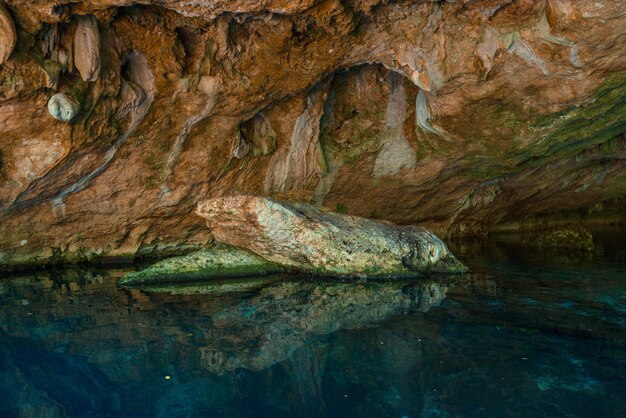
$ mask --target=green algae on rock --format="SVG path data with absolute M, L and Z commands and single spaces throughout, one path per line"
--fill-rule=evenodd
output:
M 122 278 L 119 283 L 126 286 L 165 283 L 178 283 L 208 279 L 230 278 L 265 275 L 279 273 L 285 270 L 281 267 L 245 250 L 237 248 L 218 245 L 211 248 L 202 250 L 183 256 L 175 257 L 163 260 L 141 271 L 131 273 Z
M 533 240 L 527 240 L 527 244 L 533 244 L 544 249 L 559 250 L 569 250 L 590 251 L 594 250 L 594 246 L 592 234 L 584 228 L 576 225 L 567 225 L 567 226 L 551 228 L 538 234 Z

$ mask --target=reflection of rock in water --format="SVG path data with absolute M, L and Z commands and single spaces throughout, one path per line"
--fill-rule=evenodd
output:
M 25 278 L 14 278 L 0 283 L 0 295 L 7 300 L 0 312 L 1 329 L 9 336 L 22 337 L 54 344 L 62 340 L 69 350 L 86 355 L 95 363 L 119 356 L 126 348 L 161 344 L 163 350 L 172 351 L 172 343 L 181 344 L 185 348 L 171 352 L 181 361 L 195 358 L 196 366 L 219 374 L 239 368 L 259 371 L 288 358 L 311 338 L 339 330 L 364 327 L 395 315 L 416 311 L 424 312 L 444 299 L 447 288 L 436 283 L 423 281 L 350 283 L 317 281 L 287 281 L 274 277 L 258 278 L 200 285 L 154 288 L 148 293 L 136 290 L 123 291 L 115 287 L 115 278 L 91 272 L 72 276 L 67 271 L 58 276 L 43 273 Z M 139 372 L 143 363 L 155 360 L 142 358 L 128 366 Z M 125 378 L 120 376 L 109 376 L 114 380 Z
M 316 416 L 323 398 L 322 385 L 328 354 L 319 337 L 342 329 L 364 328 L 399 314 L 426 310 L 444 300 L 447 288 L 432 282 L 386 282 L 344 283 L 317 281 L 291 281 L 273 277 L 254 278 L 197 285 L 153 288 L 150 292 L 117 289 L 115 282 L 124 273 L 62 271 L 7 278 L 0 281 L 0 393 L 17 394 L 12 401 L 0 406 L 0 416 L 12 415 L 18 398 L 21 407 L 41 412 L 40 416 L 59 416 L 58 411 L 65 407 L 71 416 L 94 416 L 102 412 L 109 415 L 157 416 L 160 411 L 143 409 L 142 393 L 163 391 L 163 374 L 171 374 L 177 386 L 170 386 L 158 403 L 172 415 L 190 397 L 203 400 L 202 406 L 194 405 L 195 410 L 212 410 L 217 404 L 234 408 L 231 416 L 236 415 L 236 404 L 243 397 L 253 395 L 239 383 L 243 372 L 251 382 L 271 390 L 273 380 L 292 381 L 299 400 L 292 401 L 311 408 L 302 416 Z M 118 395 L 111 391 L 115 387 L 132 388 Z M 247 372 L 241 369 L 255 371 L 266 370 L 263 374 Z M 51 370 L 52 378 L 41 370 Z M 48 361 L 58 366 L 49 368 Z
M 316 282 L 282 282 L 262 289 L 258 295 L 220 312 L 213 318 L 214 329 L 208 343 L 201 350 L 202 366 L 213 372 L 220 373 L 240 368 L 256 371 L 265 369 L 288 358 L 312 336 L 330 333 L 343 329 L 364 327 L 371 323 L 378 322 L 395 315 L 415 311 L 427 311 L 431 306 L 440 304 L 445 296 L 446 288 L 433 282 L 401 283 L 378 283 L 356 284 Z
M 118 273 L 88 271 L 73 275 L 66 272 L 31 274 L 25 277 L 4 277 L 0 282 L 0 416 L 18 416 L 17 407 L 26 412 L 19 416 L 114 416 L 151 417 L 205 416 L 254 416 L 277 417 L 364 416 L 381 417 L 461 415 L 468 411 L 502 410 L 510 405 L 512 391 L 523 394 L 516 399 L 518 411 L 528 409 L 530 415 L 540 415 L 557 403 L 570 406 L 566 413 L 584 408 L 570 405 L 573 398 L 590 405 L 583 415 L 622 410 L 620 364 L 626 344 L 624 330 L 623 264 L 609 263 L 564 269 L 548 264 L 536 265 L 509 261 L 523 256 L 511 246 L 492 256 L 489 268 L 477 264 L 483 259 L 472 257 L 476 273 L 454 279 L 454 286 L 421 282 L 345 283 L 310 281 L 298 276 L 296 283 L 282 277 L 264 277 L 256 280 L 216 282 L 191 286 L 127 291 L 115 286 Z M 421 313 L 445 298 L 444 307 Z M 608 241 L 607 248 L 615 247 L 614 241 Z

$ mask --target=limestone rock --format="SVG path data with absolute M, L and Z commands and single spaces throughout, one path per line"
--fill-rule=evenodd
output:
M 51 116 L 58 120 L 65 122 L 69 122 L 75 117 L 79 110 L 79 105 L 73 98 L 66 94 L 62 93 L 58 93 L 50 98 L 48 102 L 48 110 Z
M 360 216 L 421 225 L 440 234 L 475 234 L 522 224 L 526 218 L 556 217 L 607 223 L 625 223 L 626 181 L 626 64 L 623 2 L 611 0 L 465 1 L 216 0 L 212 1 L 143 0 L 3 0 L 20 35 L 13 53 L 0 71 L 0 266 L 139 256 L 145 252 L 167 256 L 172 248 L 204 248 L 211 233 L 193 212 L 200 200 L 236 194 L 265 194 L 315 203 Z M 80 123 L 55 123 L 43 113 L 51 91 L 71 93 L 80 103 Z M 74 56 L 87 42 L 75 30 L 82 20 L 100 40 L 100 70 L 97 82 L 84 82 L 74 64 L 99 51 L 92 46 Z M 98 59 L 89 59 L 85 73 L 88 79 Z M 236 142 L 238 131 L 246 142 Z
M 137 285 L 144 284 L 185 282 L 194 280 L 253 276 L 279 273 L 283 271 L 280 267 L 244 250 L 225 246 L 215 246 L 209 249 L 205 249 L 183 256 L 166 259 L 138 272 L 128 274 L 119 281 L 121 285 Z
M 212 199 L 198 204 L 197 214 L 205 218 L 216 239 L 227 244 L 247 249 L 270 261 L 314 274 L 351 277 L 409 277 L 428 272 L 465 272 L 467 268 L 456 260 L 443 242 L 424 228 L 386 224 L 358 217 L 323 211 L 309 204 L 282 202 L 268 198 L 252 196 L 237 196 Z
M 291 134 L 290 145 L 284 152 L 274 154 L 271 165 L 265 180 L 265 191 L 270 192 L 282 192 L 291 188 L 302 187 L 313 176 L 322 174 L 325 170 L 324 156 L 319 141 L 319 132 L 320 122 L 328 92 L 326 86 L 323 85 L 319 88 L 315 89 L 306 97 L 304 109 L 295 121 Z
M 97 19 L 93 16 L 79 16 L 74 41 L 74 59 L 75 65 L 84 81 L 94 81 L 98 79 L 100 68 L 100 34 Z
M 277 136 L 267 118 L 261 112 L 254 117 L 243 124 L 240 129 L 241 135 L 245 138 L 246 142 L 250 144 L 253 155 L 258 156 L 268 155 L 275 151 L 276 147 L 276 138 Z
M 7 61 L 14 49 L 17 42 L 17 32 L 12 18 L 2 0 L 0 0 L 0 65 Z

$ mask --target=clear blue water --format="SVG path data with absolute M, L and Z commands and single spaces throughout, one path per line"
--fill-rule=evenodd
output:
M 463 278 L 432 278 L 422 281 L 345 283 L 296 277 L 275 277 L 126 291 L 115 284 L 124 271 L 95 269 L 43 271 L 3 277 L 0 281 L 0 417 L 532 417 L 626 417 L 626 247 L 623 231 L 596 234 L 597 250 L 591 255 L 546 253 L 524 248 L 514 236 L 499 236 L 486 241 L 451 241 L 457 256 L 469 265 L 473 273 Z

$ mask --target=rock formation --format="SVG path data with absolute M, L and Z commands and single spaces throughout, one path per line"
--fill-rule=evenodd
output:
M 211 248 L 202 250 L 183 256 L 166 259 L 138 272 L 130 273 L 119 281 L 121 285 L 134 285 L 164 283 L 177 283 L 204 279 L 231 278 L 258 276 L 282 272 L 284 269 L 253 254 L 241 249 L 217 245 Z
M 12 18 L 3 2 L 0 0 L 0 65 L 2 65 L 10 56 L 17 42 L 17 32 Z
M 96 18 L 93 16 L 81 16 L 76 20 L 78 21 L 74 38 L 74 57 L 75 65 L 81 76 L 84 81 L 93 81 L 97 80 L 100 70 L 100 35 Z
M 197 214 L 205 218 L 208 226 L 217 240 L 230 245 L 247 249 L 274 263 L 314 274 L 353 277 L 410 277 L 429 272 L 457 273 L 467 270 L 452 254 L 441 240 L 425 229 L 416 227 L 404 227 L 377 222 L 363 218 L 320 210 L 309 204 L 282 202 L 267 198 L 251 196 L 239 196 L 213 199 L 199 203 Z
M 258 194 L 311 203 L 336 211 L 403 224 L 424 226 L 440 234 L 475 234 L 562 217 L 590 222 L 623 222 L 626 191 L 626 68 L 624 3 L 610 0 L 492 0 L 476 1 L 288 0 L 188 2 L 169 0 L 5 0 L 0 8 L 0 264 L 4 267 L 30 263 L 59 263 L 110 257 L 135 257 L 174 254 L 205 247 L 213 238 L 193 211 L 199 201 L 224 196 Z M 80 102 L 80 111 L 67 124 L 46 115 L 48 101 L 60 92 Z
M 79 110 L 79 104 L 71 97 L 63 93 L 58 93 L 50 98 L 48 102 L 48 110 L 51 116 L 59 121 L 70 122 L 77 114 Z
M 579 225 L 565 225 L 545 228 L 538 232 L 530 239 L 526 239 L 525 244 L 529 246 L 534 246 L 546 250 L 559 250 L 563 252 L 582 251 L 594 251 L 593 235 L 587 230 Z

